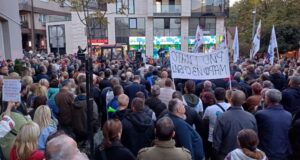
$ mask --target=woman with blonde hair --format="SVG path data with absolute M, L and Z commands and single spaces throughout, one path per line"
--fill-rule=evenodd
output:
M 20 131 L 16 137 L 16 139 L 13 147 L 10 152 L 10 160 L 43 160 L 44 158 L 44 154 L 41 150 L 40 152 L 37 147 L 38 143 L 38 137 L 40 133 L 40 130 L 38 125 L 34 122 L 28 122 L 21 127 Z
M 49 88 L 50 84 L 49 86 L 49 81 L 46 79 L 41 79 L 39 82 L 40 85 L 44 87 Z
M 57 130 L 57 122 L 51 118 L 51 112 L 50 108 L 46 105 L 42 105 L 38 107 L 35 112 L 33 121 L 39 125 L 41 133 L 40 134 L 38 138 L 38 149 L 41 150 L 45 150 L 46 142 L 48 136 L 56 132 Z
M 38 84 L 36 89 L 34 91 L 34 96 L 43 96 L 47 97 L 48 95 L 48 89 L 46 87 L 39 84 Z

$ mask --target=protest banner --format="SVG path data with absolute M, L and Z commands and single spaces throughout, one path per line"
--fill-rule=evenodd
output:
M 3 79 L 2 98 L 3 101 L 10 102 L 21 102 L 21 93 L 20 95 L 21 88 L 21 84 L 20 79 Z
M 187 79 L 194 79 L 199 80 L 214 79 L 227 78 L 230 76 L 229 59 L 228 51 L 227 49 L 224 49 L 220 50 L 214 50 L 213 52 L 209 53 L 198 53 L 200 54 L 181 52 L 183 51 L 171 50 L 170 53 L 170 60 L 171 66 L 172 78 Z

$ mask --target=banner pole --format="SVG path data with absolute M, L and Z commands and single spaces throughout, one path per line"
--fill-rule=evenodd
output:
M 231 74 L 229 77 L 229 87 L 231 91 L 232 89 L 232 85 Z

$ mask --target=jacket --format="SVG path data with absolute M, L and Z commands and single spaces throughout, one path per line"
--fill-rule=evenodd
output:
M 167 107 L 169 102 L 172 98 L 172 94 L 176 91 L 174 89 L 166 87 L 167 88 L 160 88 L 160 94 L 158 98 L 159 98 Z
M 148 93 L 144 85 L 134 82 L 133 83 L 129 85 L 126 88 L 125 86 L 124 92 L 129 98 L 129 107 L 131 104 L 132 100 L 136 97 L 136 93 L 140 91 L 143 92 L 146 98 L 148 97 Z
M 275 105 L 267 108 L 256 113 L 255 116 L 257 120 L 258 130 L 258 134 L 260 141 L 259 148 L 263 150 L 270 159 L 275 160 L 279 160 L 287 158 L 287 157 L 289 153 L 289 145 L 288 132 L 291 125 L 292 120 L 292 116 L 289 112 L 285 111 L 281 105 Z
M 253 158 L 252 158 L 246 155 L 242 150 L 238 148 L 239 149 L 236 149 L 229 153 L 224 160 L 258 160 Z M 266 153 L 264 153 L 258 149 L 255 151 L 260 153 L 263 158 L 259 159 L 260 160 L 268 160 L 268 159 L 265 154 Z
M 59 109 L 57 105 L 56 106 L 55 98 L 56 96 L 59 92 L 59 88 L 49 88 L 48 93 L 48 102 L 47 102 L 49 107 L 54 115 L 54 116 L 56 119 L 59 112 Z
M 167 108 L 166 104 L 162 103 L 162 101 L 156 97 L 150 97 L 152 98 L 148 98 L 145 102 L 145 106 L 146 105 L 151 109 L 153 110 L 157 118 L 158 117 L 159 117 L 162 112 Z
M 199 135 L 192 127 L 181 118 L 171 114 L 168 114 L 168 115 L 172 120 L 174 124 L 175 128 L 175 136 L 176 146 L 179 147 L 183 147 L 187 149 L 191 152 L 192 158 L 194 160 L 201 160 L 204 158 L 204 154 L 202 138 Z
M 59 109 L 58 117 L 59 125 L 64 126 L 71 126 L 72 119 L 71 114 L 72 111 L 71 111 L 73 103 L 74 98 L 73 94 L 66 90 L 62 88 L 59 92 L 55 97 L 55 102 Z
M 106 149 L 101 149 L 103 148 L 98 147 L 95 152 L 95 159 L 98 160 L 135 160 L 135 156 L 130 152 L 130 150 L 123 146 L 120 141 L 114 141 L 116 142 L 112 142 L 112 146 L 111 147 Z M 106 156 L 106 159 L 103 157 Z
M 300 87 L 294 87 L 296 88 L 291 88 L 285 89 L 282 93 L 282 99 L 281 103 L 284 107 L 284 109 L 288 111 L 292 114 L 294 115 L 296 112 L 300 110 Z
M 26 123 L 29 121 L 21 114 L 16 112 L 11 112 L 11 116 L 10 114 L 11 119 L 15 122 L 15 127 L 7 134 L 2 138 L 0 139 L 0 143 L 1 149 L 3 153 L 3 155 L 5 159 L 9 159 L 9 157 L 10 151 L 15 141 L 16 137 L 16 136 L 19 132 L 21 127 Z
M 284 75 L 283 75 L 280 73 L 273 73 L 275 74 L 271 74 L 269 78 L 270 78 L 270 81 L 274 84 L 274 88 L 279 90 L 281 91 L 286 87 L 287 83 L 286 79 L 285 79 Z
M 184 148 L 179 148 L 175 147 L 175 142 L 174 140 L 164 141 L 155 140 L 154 144 L 156 144 L 152 147 L 146 148 L 141 149 L 138 154 L 137 159 L 138 160 L 192 160 L 192 158 L 189 150 L 188 150 Z
M 57 123 L 53 121 L 52 123 L 47 126 L 47 127 L 42 129 L 40 134 L 38 138 L 38 149 L 41 150 L 45 150 L 46 146 L 47 138 L 51 135 L 57 131 Z
M 231 151 L 238 147 L 237 142 L 237 133 L 243 129 L 252 129 L 257 132 L 257 126 L 255 117 L 250 113 L 243 110 L 244 109 L 240 106 L 231 106 L 228 110 L 219 116 L 218 116 L 213 133 L 213 147 L 217 153 L 222 155 L 226 155 Z
M 143 148 L 145 147 L 149 147 L 151 144 L 154 138 L 154 123 L 151 118 L 151 117 L 146 114 L 146 113 L 142 111 L 143 112 L 134 112 L 127 115 L 122 121 L 123 131 L 121 141 L 122 139 L 122 144 L 126 147 L 135 155 L 137 155 L 138 151 Z
M 42 151 L 36 150 L 30 155 L 30 157 L 25 160 L 42 160 L 46 157 L 44 157 L 44 153 Z M 10 156 L 9 160 L 19 160 L 19 158 L 17 158 L 16 147 L 13 147 L 11 151 L 10 152 Z
M 203 111 L 203 104 L 200 98 L 193 94 L 186 94 L 184 95 L 183 96 L 183 103 L 188 106 L 192 108 L 198 113 L 202 113 Z
M 92 125 L 95 132 L 100 125 L 99 126 L 98 120 L 98 112 L 96 103 L 94 101 L 93 103 L 92 110 L 93 108 L 92 115 L 92 122 L 88 122 L 87 107 L 86 99 L 86 95 L 78 95 L 74 100 L 72 110 L 72 129 L 76 136 L 76 139 L 80 141 L 81 140 L 85 140 L 87 137 L 87 133 L 88 129 L 87 125 L 88 123 L 92 123 Z
M 293 152 L 293 156 L 292 154 L 293 160 L 296 160 L 300 159 L 300 136 L 299 138 L 300 132 L 300 111 L 298 111 L 295 116 L 292 122 L 291 129 L 290 127 L 289 134 L 289 138 Z

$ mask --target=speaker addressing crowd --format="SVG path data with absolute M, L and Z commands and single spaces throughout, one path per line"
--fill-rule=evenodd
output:
M 241 59 L 238 63 L 230 63 L 230 77 L 222 79 L 198 80 L 187 75 L 184 79 L 177 79 L 172 77 L 171 66 L 161 66 L 157 63 L 150 65 L 139 61 L 137 67 L 126 61 L 115 61 L 99 62 L 97 57 L 93 57 L 93 71 L 92 94 L 93 98 L 92 115 L 87 114 L 86 68 L 82 61 L 71 55 L 63 55 L 58 59 L 53 55 L 49 55 L 25 57 L 14 61 L 5 60 L 0 63 L 1 114 L 0 129 L 0 160 L 7 160 L 64 160 L 82 160 L 86 159 L 113 160 L 121 159 L 126 160 L 185 160 L 254 160 L 300 160 L 300 62 L 291 58 L 280 59 L 274 65 L 264 64 L 262 60 Z M 21 83 L 20 96 L 20 102 L 3 102 L 2 95 L 7 93 L 2 87 L 5 79 L 19 79 Z M 93 147 L 89 143 L 88 124 L 92 124 L 95 143 Z M 207 57 L 207 61 L 217 61 L 223 57 L 218 55 L 214 57 Z M 91 147 L 95 149 L 94 156 L 89 152 Z M 177 60 L 189 62 L 187 57 L 180 60 L 177 56 Z M 85 51 L 78 47 L 80 53 Z M 180 67 L 174 67 L 179 71 Z

